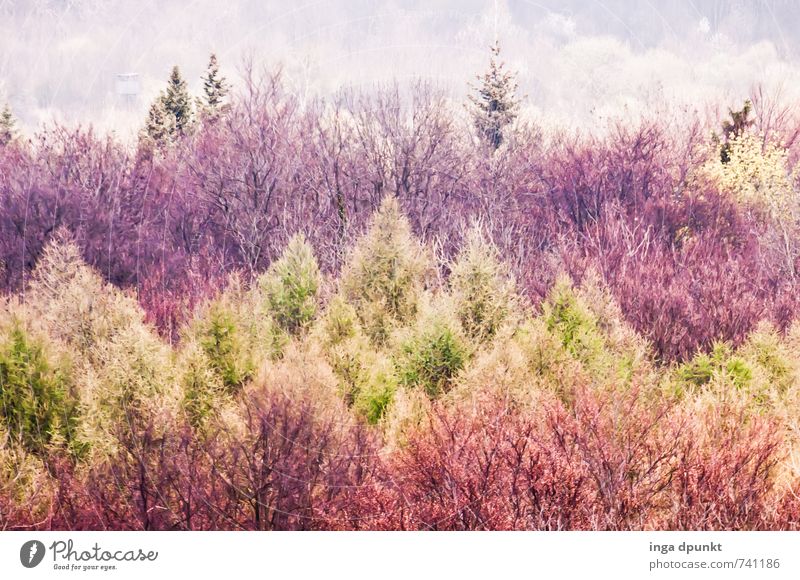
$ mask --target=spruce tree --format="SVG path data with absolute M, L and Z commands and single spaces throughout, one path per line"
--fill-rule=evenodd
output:
M 199 101 L 200 107 L 207 116 L 214 118 L 225 108 L 224 100 L 229 90 L 226 78 L 220 75 L 219 67 L 216 55 L 212 52 L 205 75 L 202 79 L 204 83 L 204 101 Z
M 11 142 L 15 135 L 15 121 L 9 106 L 6 104 L 0 116 L 0 146 L 4 146 Z
M 184 135 L 188 133 L 191 127 L 193 114 L 192 110 L 191 101 L 186 82 L 181 75 L 178 66 L 174 66 L 172 70 L 166 91 L 163 97 L 163 106 L 167 114 L 174 122 L 173 135 Z
M 482 76 L 477 77 L 480 82 L 479 87 L 472 87 L 477 93 L 469 96 L 472 106 L 472 114 L 476 129 L 487 144 L 495 151 L 504 140 L 504 131 L 508 125 L 514 121 L 518 112 L 520 100 L 515 94 L 518 87 L 515 75 L 505 70 L 505 65 L 499 58 L 500 50 L 499 43 L 495 42 L 491 50 L 491 56 L 489 70 Z
M 144 131 L 153 144 L 160 148 L 168 144 L 172 137 L 175 131 L 175 124 L 174 120 L 165 108 L 165 93 L 162 91 L 150 107 Z

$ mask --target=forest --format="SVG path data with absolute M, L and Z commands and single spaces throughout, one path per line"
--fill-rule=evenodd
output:
M 85 127 L 50 124 L 30 134 L 19 130 L 8 107 L 0 121 L 0 529 L 81 530 L 783 530 L 800 528 L 800 197 L 798 109 L 757 88 L 739 103 L 719 103 L 717 112 L 654 109 L 648 117 L 610 120 L 598 127 L 544 128 L 524 119 L 513 73 L 506 71 L 495 45 L 490 66 L 464 104 L 428 83 L 382 86 L 308 101 L 297 96 L 279 70 L 245 69 L 236 84 L 225 81 L 212 55 L 200 97 L 191 96 L 177 66 L 152 106 L 135 143 Z

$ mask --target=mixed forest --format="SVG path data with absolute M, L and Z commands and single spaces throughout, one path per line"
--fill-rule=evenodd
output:
M 679 110 L 603 123 L 602 127 L 545 128 L 523 118 L 524 102 L 495 45 L 487 72 L 475 80 L 470 100 L 459 104 L 429 83 L 376 88 L 307 101 L 294 94 L 280 72 L 246 66 L 235 83 L 224 78 L 213 55 L 196 97 L 176 66 L 148 112 L 135 143 L 80 127 L 50 124 L 32 133 L 21 131 L 9 106 L 0 113 L 0 529 L 196 530 L 799 529 L 800 516 L 800 110 L 757 89 L 739 103 L 721 103 L 719 116 Z

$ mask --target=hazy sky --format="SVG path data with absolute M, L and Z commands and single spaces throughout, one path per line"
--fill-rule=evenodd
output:
M 7 100 L 27 129 L 54 118 L 68 123 L 91 122 L 100 127 L 128 131 L 141 120 L 152 97 L 160 90 L 173 64 L 178 64 L 196 91 L 210 51 L 216 51 L 228 77 L 235 82 L 244 55 L 251 55 L 258 63 L 283 63 L 293 88 L 302 95 L 330 94 L 343 86 L 368 86 L 396 79 L 402 82 L 418 77 L 432 79 L 460 100 L 473 76 L 485 68 L 492 38 L 499 36 L 508 65 L 518 72 L 530 114 L 575 123 L 628 111 L 639 112 L 659 102 L 736 104 L 756 82 L 793 99 L 800 95 L 798 51 L 800 47 L 800 2 L 793 0 L 409 0 L 299 0 L 295 1 L 211 0 L 0 0 L 0 103 Z M 117 73 L 139 74 L 141 93 L 130 103 L 115 93 Z

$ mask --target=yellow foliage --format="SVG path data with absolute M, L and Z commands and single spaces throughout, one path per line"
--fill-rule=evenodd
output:
M 765 142 L 763 138 L 754 134 L 744 133 L 737 137 L 732 137 L 729 142 L 729 162 L 723 163 L 716 147 L 709 147 L 707 160 L 701 167 L 699 174 L 700 178 L 708 179 L 739 202 L 746 205 L 771 217 L 780 217 L 791 211 L 796 201 L 796 192 L 797 172 L 790 169 L 787 150 L 775 143 Z

